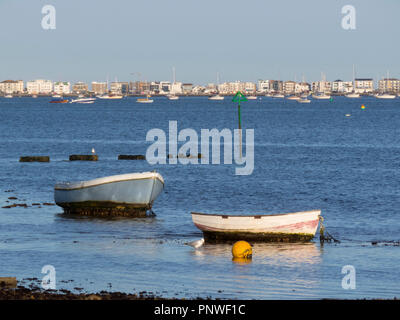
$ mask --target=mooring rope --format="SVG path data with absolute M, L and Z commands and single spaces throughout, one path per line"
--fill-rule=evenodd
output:
M 321 216 L 319 216 L 320 226 L 320 240 L 321 244 L 325 242 L 330 242 L 332 241 L 336 243 L 340 243 L 340 241 L 339 240 L 335 238 L 325 230 L 325 226 L 323 224 L 324 218 Z

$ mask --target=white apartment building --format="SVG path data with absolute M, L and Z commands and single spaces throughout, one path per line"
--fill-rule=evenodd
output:
M 170 93 L 172 89 L 172 85 L 170 81 L 160 81 L 158 85 L 158 90 L 160 94 L 168 94 Z
M 298 94 L 306 92 L 309 92 L 311 89 L 311 87 L 309 83 L 304 82 L 300 82 L 295 84 L 295 93 Z
M 183 92 L 182 86 L 182 82 L 175 82 L 171 84 L 171 91 L 170 89 L 171 94 L 182 94 Z
M 352 81 L 348 81 L 336 80 L 332 82 L 332 92 L 337 93 L 349 93 L 353 91 L 353 83 Z
M 129 92 L 129 83 L 127 82 L 112 82 L 110 85 L 110 90 L 112 94 L 128 94 Z
M 83 82 L 76 82 L 72 87 L 72 92 L 78 94 L 86 93 L 88 90 L 88 84 L 87 84 Z
M 53 82 L 50 80 L 34 80 L 32 81 L 28 81 L 27 84 L 27 90 L 28 94 L 49 94 L 53 92 Z
M 296 82 L 292 81 L 285 81 L 283 84 L 283 90 L 285 94 L 294 94 L 295 92 Z
M 206 89 L 205 87 L 200 85 L 197 85 L 192 88 L 192 93 L 195 94 L 200 94 L 204 93 Z
M 380 92 L 393 93 L 399 93 L 400 91 L 400 81 L 399 79 L 391 78 L 384 78 L 386 79 L 379 80 L 378 84 L 379 90 Z
M 182 87 L 183 94 L 191 94 L 193 89 L 193 84 L 191 83 L 184 83 L 183 82 Z
M 265 93 L 271 91 L 271 84 L 270 80 L 258 80 L 258 91 L 261 93 Z
M 71 93 L 71 89 L 70 82 L 55 82 L 54 85 L 54 92 L 57 94 L 61 94 L 59 95 L 65 94 L 69 94 Z
M 321 81 L 316 81 L 312 83 L 312 90 L 313 92 L 326 93 L 330 93 L 332 90 L 332 86 L 331 82 L 323 80 Z
M 244 87 L 241 83 L 237 81 L 238 82 L 226 82 L 218 85 L 218 91 L 223 94 L 232 94 L 235 92 L 239 91 L 243 91 Z
M 252 94 L 256 93 L 257 88 L 255 83 L 251 82 L 245 82 L 244 85 L 244 90 L 246 93 L 250 93 Z
M 19 93 L 23 93 L 24 89 L 24 82 L 21 80 L 13 81 L 15 80 L 7 80 L 0 82 L 0 92 L 2 92 L 8 94 Z
M 374 90 L 373 79 L 367 78 L 369 79 L 365 79 L 360 78 L 356 79 L 355 80 L 355 90 L 353 90 L 357 93 L 366 93 L 373 92 Z
M 92 88 L 92 92 L 93 92 L 97 95 L 101 95 L 107 93 L 108 91 L 107 83 L 105 82 L 92 82 L 91 84 Z
M 237 81 L 233 82 L 228 82 L 218 85 L 218 91 L 223 94 L 234 94 L 238 91 L 249 94 L 250 93 L 255 93 L 257 88 L 255 83 L 249 82 L 244 82 Z

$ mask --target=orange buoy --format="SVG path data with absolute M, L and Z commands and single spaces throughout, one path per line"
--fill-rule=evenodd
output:
M 235 258 L 250 259 L 252 256 L 252 248 L 250 244 L 248 242 L 244 241 L 238 241 L 233 245 L 232 249 L 232 253 L 234 260 Z

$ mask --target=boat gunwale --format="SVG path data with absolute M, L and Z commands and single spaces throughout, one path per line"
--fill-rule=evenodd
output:
M 322 215 L 321 214 L 321 210 L 319 209 L 317 210 L 313 210 L 294 212 L 289 213 L 271 214 L 265 214 L 245 215 L 237 215 L 217 214 L 212 214 L 195 212 L 191 212 L 191 215 L 213 216 L 217 216 L 229 218 L 239 217 L 244 218 L 267 217 L 271 217 L 289 215 L 298 215 L 308 213 L 318 212 L 318 216 Z
M 146 179 L 159 180 L 163 185 L 164 188 L 165 184 L 163 180 L 161 175 L 158 173 L 156 173 L 156 176 L 152 176 L 137 178 L 133 178 L 116 180 L 112 181 L 100 182 L 96 184 L 83 186 L 69 187 L 65 186 L 61 186 L 62 183 L 58 183 L 61 185 L 59 186 L 55 185 L 55 190 L 66 191 L 85 189 L 98 186 L 103 185 L 114 183 L 130 181 L 139 180 L 148 180 Z M 83 181 L 79 181 L 71 183 L 71 184 L 86 183 L 102 178 L 97 178 L 95 179 Z M 113 176 L 108 176 L 111 177 Z

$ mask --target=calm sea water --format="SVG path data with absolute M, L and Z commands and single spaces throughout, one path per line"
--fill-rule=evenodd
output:
M 168 120 L 178 120 L 178 129 L 237 128 L 237 109 L 228 98 L 221 102 L 209 101 L 205 98 L 181 98 L 178 102 L 156 97 L 153 105 L 136 104 L 134 97 L 116 101 L 98 101 L 91 105 L 51 105 L 48 98 L 0 98 L 0 276 L 15 276 L 19 279 L 44 277 L 41 271 L 44 264 L 56 267 L 57 289 L 81 287 L 90 292 L 104 290 L 131 292 L 150 291 L 168 297 L 200 297 L 254 299 L 384 298 L 399 297 L 400 273 L 400 248 L 391 242 L 400 240 L 400 191 L 400 99 L 392 100 L 334 98 L 334 102 L 313 100 L 309 105 L 264 97 L 260 100 L 246 102 L 242 107 L 243 128 L 255 128 L 255 169 L 251 176 L 235 176 L 234 165 L 150 165 L 145 161 L 117 161 L 118 154 L 145 154 L 150 143 L 146 142 L 146 133 L 153 128 L 168 130 Z M 281 213 L 321 208 L 326 230 L 342 243 L 320 245 L 318 240 L 305 244 L 255 244 L 252 263 L 239 265 L 231 261 L 230 245 L 207 245 L 196 251 L 184 243 L 203 237 L 191 220 L 190 211 L 251 214 L 260 213 Z M 144 219 L 104 219 L 67 217 L 58 206 L 34 207 L 32 203 L 53 202 L 54 184 L 59 181 L 82 180 L 111 175 L 156 169 L 165 179 L 165 189 L 153 206 L 157 217 Z M 356 290 L 342 289 L 342 268 L 350 264 L 356 269 Z M 69 154 L 89 154 L 94 147 L 99 157 L 99 162 L 68 162 Z M 50 155 L 51 163 L 18 163 L 19 157 L 25 155 Z M 12 203 L 27 203 L 29 207 L 1 208 Z M 7 200 L 14 195 L 18 200 Z

